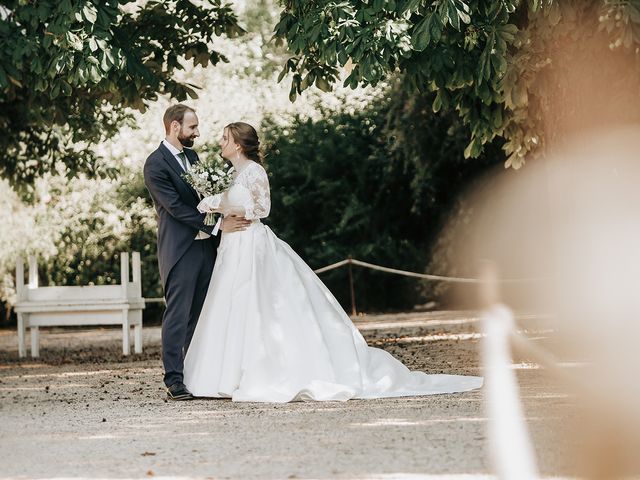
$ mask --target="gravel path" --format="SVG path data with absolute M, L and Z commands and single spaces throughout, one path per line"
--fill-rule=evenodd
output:
M 127 358 L 120 355 L 120 329 L 52 329 L 41 333 L 41 360 L 17 361 L 17 339 L 14 331 L 0 331 L 0 452 L 2 456 L 0 478 L 140 478 L 163 477 L 233 479 L 274 478 L 317 479 L 490 478 L 485 449 L 486 420 L 482 406 L 482 391 L 434 396 L 345 402 L 276 404 L 234 403 L 227 400 L 197 400 L 189 402 L 166 402 L 163 389 L 158 326 L 144 328 L 144 353 Z M 470 312 L 433 312 L 359 317 L 355 322 L 370 343 L 393 353 L 411 368 L 433 373 L 479 374 L 477 319 Z M 523 398 L 542 470 L 548 475 L 564 471 L 563 456 L 556 447 L 562 419 L 571 409 L 571 401 L 537 369 L 519 369 Z M 535 331 L 536 319 L 527 319 L 528 326 Z

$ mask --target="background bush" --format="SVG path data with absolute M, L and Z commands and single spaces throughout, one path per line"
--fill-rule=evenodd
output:
M 498 148 L 491 149 L 479 159 L 467 160 L 462 155 L 466 132 L 452 114 L 434 114 L 431 110 L 432 97 L 428 95 L 408 97 L 400 88 L 392 88 L 361 110 L 353 112 L 328 112 L 319 120 L 295 118 L 284 128 L 269 120 L 264 123 L 262 133 L 268 146 L 265 152 L 272 190 L 272 213 L 266 222 L 315 269 L 351 256 L 361 260 L 401 269 L 422 272 L 429 262 L 432 246 L 451 210 L 454 200 L 470 181 L 490 166 L 505 161 Z M 407 309 L 434 297 L 439 291 L 414 279 L 354 267 L 357 307 L 364 311 L 398 310 Z M 347 271 L 345 267 L 320 275 L 345 308 L 350 305 Z M 442 274 L 448 273 L 444 263 L 431 265 Z

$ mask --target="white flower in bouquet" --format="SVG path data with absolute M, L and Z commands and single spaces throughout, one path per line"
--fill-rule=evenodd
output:
M 184 173 L 183 177 L 191 187 L 202 196 L 207 197 L 225 192 L 231 185 L 233 178 L 234 169 L 221 158 L 215 156 L 211 156 L 198 162 L 191 167 L 190 170 Z M 211 225 L 215 224 L 215 220 L 214 213 L 207 213 L 204 224 Z

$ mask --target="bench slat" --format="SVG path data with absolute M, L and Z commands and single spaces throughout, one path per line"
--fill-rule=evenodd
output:
M 111 311 L 132 310 L 145 308 L 144 302 L 127 302 L 120 299 L 115 302 L 100 302 L 96 301 L 89 303 L 69 303 L 65 302 L 55 303 L 46 303 L 24 302 L 15 306 L 14 311 L 21 313 L 25 313 L 47 311 L 91 311 L 96 310 Z
M 101 312 L 80 312 L 50 313 L 52 312 L 29 314 L 29 326 L 84 326 L 107 325 L 122 325 L 122 318 L 110 312 Z M 131 321 L 130 324 L 132 326 L 141 325 L 141 322 Z
M 34 289 L 29 288 L 25 289 L 25 300 L 30 301 L 76 300 L 96 299 L 97 300 L 117 298 L 122 298 L 122 289 L 121 285 L 101 285 L 99 286 L 55 286 L 41 287 Z

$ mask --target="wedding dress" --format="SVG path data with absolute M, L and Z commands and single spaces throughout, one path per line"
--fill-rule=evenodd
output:
M 195 397 L 230 397 L 233 401 L 284 402 L 300 400 L 326 401 L 438 394 L 465 391 L 482 387 L 482 377 L 435 374 L 411 371 L 386 351 L 369 346 L 328 289 L 298 255 L 259 220 L 269 215 L 270 201 L 268 177 L 262 165 L 251 161 L 236 177 L 233 184 L 226 193 L 205 198 L 198 207 L 203 211 L 214 208 L 227 213 L 242 211 L 253 222 L 245 231 L 223 233 L 207 296 L 185 359 L 184 383 Z

